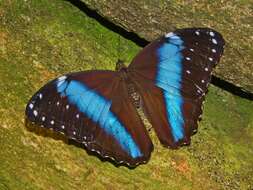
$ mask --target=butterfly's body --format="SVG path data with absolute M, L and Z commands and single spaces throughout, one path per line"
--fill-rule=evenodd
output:
M 197 124 L 202 112 L 201 106 L 210 80 L 212 69 L 218 61 L 223 51 L 224 41 L 219 33 L 207 28 L 181 29 L 168 34 L 149 44 L 134 58 L 131 64 L 127 67 L 119 60 L 116 71 L 87 71 L 65 75 L 48 83 L 34 95 L 28 104 L 26 111 L 28 119 L 47 128 L 62 132 L 68 137 L 82 143 L 91 151 L 95 151 L 103 157 L 109 157 L 119 163 L 123 163 L 133 166 L 146 162 L 149 158 L 153 149 L 153 145 L 146 129 L 137 111 L 141 107 L 147 118 L 152 125 L 160 141 L 165 147 L 176 148 L 190 143 L 190 136 L 197 131 Z

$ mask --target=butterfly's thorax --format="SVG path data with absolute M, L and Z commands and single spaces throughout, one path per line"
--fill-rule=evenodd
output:
M 127 67 L 121 62 L 117 65 L 116 69 L 118 69 L 119 76 L 124 83 L 125 83 L 127 87 L 127 91 L 128 95 L 130 98 L 132 102 L 135 106 L 137 108 L 141 107 L 140 106 L 140 94 L 138 92 L 134 82 L 133 82 L 129 76 L 129 71 Z
M 122 80 L 124 80 L 129 81 L 128 72 L 128 71 L 127 67 L 122 67 L 119 71 L 119 75 Z

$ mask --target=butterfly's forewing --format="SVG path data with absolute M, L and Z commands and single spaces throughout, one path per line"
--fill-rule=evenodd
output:
M 152 124 L 162 144 L 170 147 L 175 148 L 182 144 L 190 144 L 190 136 L 197 130 L 197 123 L 202 113 L 201 107 L 211 76 L 211 71 L 219 60 L 223 52 L 224 41 L 221 35 L 217 32 L 211 29 L 205 28 L 192 28 L 190 29 L 184 29 L 169 33 L 146 46 L 133 60 L 129 67 L 130 76 L 135 83 L 143 99 L 145 112 Z
M 142 163 L 148 160 L 153 149 L 153 145 L 148 136 L 144 126 L 128 96 L 127 87 L 125 82 L 119 78 L 118 73 L 109 71 L 90 71 L 70 74 L 60 77 L 50 82 L 39 90 L 31 99 L 28 104 L 26 110 L 26 114 L 29 120 L 46 128 L 51 128 L 55 131 L 59 131 L 63 133 L 69 138 L 84 144 L 89 150 L 94 151 L 104 157 L 109 157 L 119 163 L 122 162 L 132 166 Z

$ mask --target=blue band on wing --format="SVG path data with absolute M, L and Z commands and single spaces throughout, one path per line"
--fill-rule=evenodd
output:
M 180 37 L 179 37 L 174 34 L 167 38 L 168 41 L 163 44 L 157 51 L 159 60 L 157 71 L 156 82 L 157 86 L 163 89 L 163 92 L 166 105 L 167 117 L 170 123 L 172 134 L 176 142 L 184 137 L 184 127 L 183 129 L 184 122 L 182 110 L 183 101 L 180 90 L 181 89 L 182 71 L 182 64 L 183 56 L 180 51 L 185 48 L 182 46 L 183 42 Z
M 65 80 L 60 80 L 56 82 L 58 94 L 59 92 L 63 96 L 67 96 L 69 102 L 78 107 L 79 111 L 83 113 L 95 123 L 98 123 L 101 128 L 103 128 L 107 134 L 111 135 L 119 142 L 120 146 L 134 158 L 143 156 L 140 150 L 129 133 L 128 133 L 124 127 L 118 119 L 110 109 L 111 105 L 111 101 L 107 100 L 93 90 L 89 89 L 86 85 L 77 81 L 72 81 L 68 82 Z

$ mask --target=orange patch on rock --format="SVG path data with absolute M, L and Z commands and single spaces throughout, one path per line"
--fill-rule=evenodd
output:
M 183 160 L 183 161 L 176 162 L 174 161 L 172 162 L 172 166 L 178 171 L 184 173 L 186 173 L 190 171 L 190 168 L 187 162 L 188 161 Z

